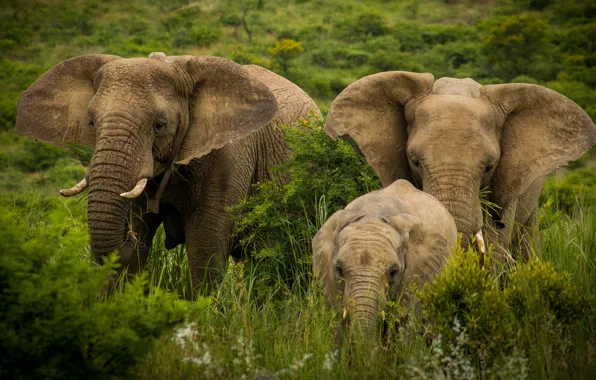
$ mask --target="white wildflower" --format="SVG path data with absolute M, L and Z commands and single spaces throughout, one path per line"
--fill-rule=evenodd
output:
M 325 371 L 330 371 L 332 370 L 334 365 L 337 360 L 339 354 L 339 350 L 337 348 L 335 351 L 326 353 L 324 361 L 322 367 Z
M 189 340 L 193 338 L 196 333 L 195 326 L 196 328 L 196 323 L 192 322 L 193 323 L 189 323 L 183 327 L 176 328 L 174 331 L 174 337 L 177 344 L 184 348 Z

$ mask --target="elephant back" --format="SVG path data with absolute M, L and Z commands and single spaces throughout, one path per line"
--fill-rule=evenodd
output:
M 306 119 L 311 121 L 322 115 L 317 105 L 311 97 L 297 85 L 285 78 L 271 71 L 256 65 L 245 65 L 244 67 L 250 74 L 254 76 L 268 87 L 274 95 L 278 104 L 278 113 L 271 123 L 277 125 L 292 125 L 302 120 Z

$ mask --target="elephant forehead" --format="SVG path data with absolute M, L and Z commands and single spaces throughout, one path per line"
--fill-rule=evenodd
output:
M 461 126 L 466 125 L 470 126 L 475 125 L 492 128 L 498 125 L 499 116 L 484 98 L 474 98 L 457 95 L 433 95 L 427 97 L 419 103 L 414 112 L 413 117 L 416 125 L 420 127 L 432 122 L 433 126 L 437 122 L 440 124 L 453 124 Z
M 479 98 L 481 85 L 475 81 L 469 78 L 462 79 L 446 77 L 443 77 L 434 82 L 432 90 L 435 95 L 456 95 L 474 98 Z
M 338 241 L 339 245 L 360 253 L 367 252 L 379 252 L 379 250 L 388 250 L 393 251 L 402 243 L 399 234 L 390 226 L 385 222 L 373 220 L 368 217 L 366 217 L 345 227 L 340 233 L 338 237 Z
M 146 85 L 153 83 L 157 83 L 164 80 L 170 79 L 175 75 L 176 69 L 174 65 L 156 59 L 140 58 L 131 58 L 129 59 L 121 59 L 112 61 L 105 65 L 98 71 L 96 79 L 112 81 L 120 83 L 127 83 L 132 84 L 136 83 Z

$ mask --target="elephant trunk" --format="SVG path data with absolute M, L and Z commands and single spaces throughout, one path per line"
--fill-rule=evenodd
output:
M 350 317 L 350 332 L 358 341 L 366 343 L 376 336 L 376 329 L 380 308 L 384 302 L 382 298 L 384 295 L 381 289 L 381 282 L 378 275 L 372 274 L 360 274 L 352 279 L 349 293 L 344 301 L 348 310 Z
M 123 247 L 127 241 L 134 238 L 128 233 L 129 227 L 129 214 L 131 206 L 131 201 L 122 197 L 121 194 L 130 191 L 137 181 L 136 175 L 134 153 L 130 151 L 134 145 L 130 135 L 120 127 L 101 130 L 96 146 L 95 152 L 90 163 L 88 173 L 89 183 L 88 206 L 88 224 L 92 254 L 97 259 Z
M 423 184 L 423 190 L 438 199 L 447 209 L 453 216 L 458 232 L 462 233 L 462 245 L 465 250 L 468 247 L 470 238 L 476 235 L 481 229 L 483 224 L 482 215 L 482 211 L 479 198 L 480 192 L 480 184 L 473 175 L 461 174 L 454 174 L 452 170 L 438 170 L 433 172 L 428 181 Z

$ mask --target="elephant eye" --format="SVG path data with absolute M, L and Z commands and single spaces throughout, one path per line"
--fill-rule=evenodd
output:
M 94 128 L 94 124 L 93 120 L 90 120 L 88 124 L 90 126 L 88 127 Z
M 412 165 L 417 168 L 419 168 L 421 166 L 421 162 L 419 158 L 415 156 L 410 156 L 410 160 Z
M 389 271 L 389 278 L 392 280 L 396 280 L 398 275 L 399 275 L 399 268 L 396 266 L 392 266 Z
M 485 174 L 487 174 L 491 172 L 494 167 L 494 163 L 489 163 L 488 165 L 487 163 L 485 170 Z
M 342 266 L 340 265 L 336 265 L 335 268 L 336 273 L 337 277 L 342 278 L 343 280 L 344 275 L 344 271 Z
M 167 126 L 167 122 L 163 120 L 155 120 L 153 123 L 153 129 L 155 133 L 158 133 L 162 131 Z

